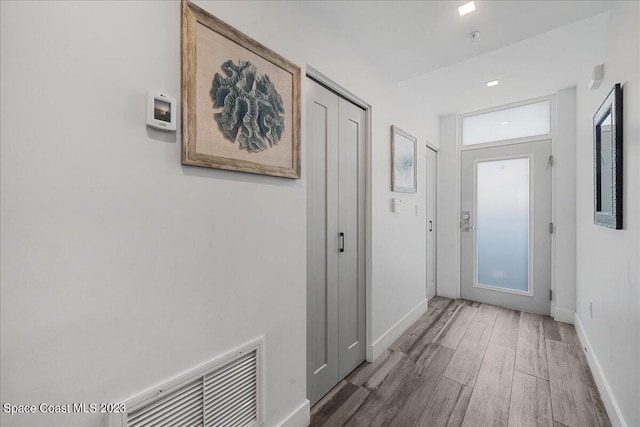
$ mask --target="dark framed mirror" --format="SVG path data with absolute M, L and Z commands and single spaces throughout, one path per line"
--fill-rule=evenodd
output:
M 622 213 L 623 193 L 623 179 L 622 125 L 623 116 L 622 111 L 622 89 L 620 84 L 616 84 L 598 109 L 593 118 L 594 146 L 594 223 L 600 225 L 616 229 L 622 229 L 623 223 Z

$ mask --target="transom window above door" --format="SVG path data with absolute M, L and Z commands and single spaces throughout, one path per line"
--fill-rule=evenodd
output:
M 551 134 L 551 100 L 543 101 L 477 114 L 462 117 L 462 145 L 466 146 L 511 140 L 530 137 L 546 136 Z

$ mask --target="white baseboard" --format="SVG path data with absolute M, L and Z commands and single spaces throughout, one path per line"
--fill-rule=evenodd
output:
M 427 311 L 427 300 L 423 299 L 421 302 L 376 340 L 368 347 L 367 361 L 372 362 L 381 354 L 414 323 Z
M 555 306 L 553 314 L 554 320 L 559 321 L 565 323 L 573 324 L 574 322 L 574 316 L 575 312 L 572 310 L 566 309 L 559 307 Z
M 307 398 L 300 406 L 299 406 L 290 414 L 286 417 L 284 421 L 277 425 L 280 427 L 305 427 L 309 426 L 310 422 L 310 402 Z
M 586 348 L 586 358 L 595 380 L 597 386 L 611 423 L 613 427 L 629 427 L 625 421 L 619 406 L 611 389 L 602 368 L 586 334 L 577 312 L 576 312 L 574 321 L 575 327 L 583 349 Z

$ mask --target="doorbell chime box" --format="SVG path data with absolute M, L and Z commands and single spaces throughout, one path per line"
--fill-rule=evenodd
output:
M 154 128 L 169 131 L 176 131 L 177 115 L 177 103 L 175 98 L 160 92 L 149 91 L 148 94 L 147 119 L 147 125 Z

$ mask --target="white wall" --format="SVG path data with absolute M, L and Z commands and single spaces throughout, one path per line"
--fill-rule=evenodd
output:
M 577 225 L 577 284 L 576 317 L 591 345 L 591 356 L 598 360 L 600 372 L 592 362 L 592 368 L 607 381 L 613 401 L 607 408 L 613 419 L 612 406 L 616 405 L 627 426 L 640 426 L 640 370 L 638 362 L 640 351 L 640 227 L 640 174 L 637 169 L 640 162 L 640 102 L 638 97 L 640 84 L 640 56 L 638 52 L 640 20 L 637 1 L 617 4 L 610 14 L 604 61 L 605 77 L 601 87 L 590 91 L 587 86 L 592 71 L 586 68 L 577 87 L 577 143 L 576 147 L 577 169 L 576 181 L 577 185 L 576 211 Z M 613 230 L 593 224 L 593 157 L 592 116 L 615 83 L 621 83 L 623 87 L 624 124 L 623 128 L 624 180 L 623 202 L 624 230 Z M 588 300 L 593 301 L 593 318 L 589 316 Z
M 458 125 L 458 116 L 454 114 L 440 118 L 440 131 L 441 149 L 438 154 L 438 197 L 437 216 L 438 220 L 437 239 L 437 295 L 454 298 L 460 298 L 460 238 L 459 234 L 460 206 L 460 156 L 457 149 Z
M 426 298 L 426 161 L 426 140 L 438 146 L 439 123 L 437 117 L 424 102 L 408 88 L 400 87 L 396 94 L 398 102 L 387 109 L 383 98 L 376 102 L 373 112 L 374 129 L 373 152 L 373 238 L 373 310 L 372 343 L 378 342 L 389 344 L 388 340 L 402 331 L 392 327 Z M 393 124 L 417 137 L 418 163 L 417 193 L 395 193 L 391 191 L 390 162 L 390 126 Z M 392 198 L 399 198 L 404 201 L 400 213 L 392 213 L 391 208 Z M 380 354 L 385 348 L 378 345 L 373 354 Z
M 305 400 L 305 182 L 180 166 L 180 137 L 145 128 L 146 90 L 155 89 L 180 96 L 179 2 L 2 2 L 2 402 L 22 404 L 120 401 L 262 334 L 266 337 L 266 391 L 267 425 L 274 425 Z M 2 413 L 2 425 L 102 425 L 106 419 L 98 415 L 10 417 Z
M 554 164 L 553 169 L 553 209 L 554 233 L 552 237 L 552 283 L 554 295 L 552 306 L 552 315 L 557 320 L 572 324 L 575 310 L 576 240 L 576 227 L 575 223 L 576 213 L 575 203 L 576 199 L 576 88 L 569 88 L 558 91 L 556 98 L 556 124 L 553 145 Z
M 146 91 L 151 89 L 180 94 L 179 2 L 1 2 L 1 232 L 2 403 L 118 402 L 262 334 L 266 336 L 266 426 L 277 425 L 306 400 L 305 179 L 291 180 L 180 165 L 180 134 L 167 134 L 145 128 Z M 305 15 L 303 2 L 198 2 L 204 8 L 298 64 L 313 66 L 373 105 L 372 177 L 373 324 L 369 333 L 375 341 L 425 298 L 424 140 L 438 144 L 438 119 L 427 104 L 408 88 L 382 81 L 313 17 Z M 419 193 L 403 196 L 406 212 L 391 214 L 389 125 L 394 124 L 419 137 Z M 98 415 L 10 417 L 2 413 L 2 425 L 104 425 L 107 419 Z M 306 163 L 304 145 L 305 126 L 303 110 L 303 168 Z

